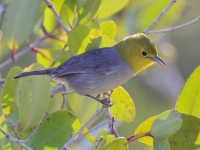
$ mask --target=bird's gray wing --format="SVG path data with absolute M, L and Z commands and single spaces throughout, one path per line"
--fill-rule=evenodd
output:
M 53 71 L 54 77 L 58 77 L 70 74 L 74 74 L 77 73 L 82 74 L 80 73 L 91 74 L 96 73 L 109 74 L 113 72 L 118 68 L 121 67 L 120 64 L 125 62 L 120 58 L 112 46 L 107 48 L 96 49 L 94 50 L 88 51 L 80 55 L 75 56 L 66 61 Z

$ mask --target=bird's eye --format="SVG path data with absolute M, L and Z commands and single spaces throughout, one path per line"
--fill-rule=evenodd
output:
M 142 51 L 142 56 L 145 56 L 143 57 L 147 56 L 147 52 L 146 51 Z

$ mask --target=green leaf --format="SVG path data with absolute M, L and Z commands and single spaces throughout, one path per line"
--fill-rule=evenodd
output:
M 56 57 L 59 52 L 60 51 L 51 50 L 41 49 L 42 54 L 40 53 L 36 53 L 36 57 L 37 63 L 41 64 L 42 65 L 46 68 L 49 68 L 51 65 L 53 61 Z M 63 51 L 59 58 L 57 60 L 54 66 L 55 67 L 59 65 L 63 62 L 67 60 L 68 58 L 68 53 L 67 51 Z
M 200 119 L 194 116 L 183 114 L 182 113 L 182 118 L 183 120 L 181 128 L 179 129 L 177 133 L 176 133 L 172 136 L 168 138 L 169 140 L 171 150 L 190 150 L 200 148 Z
M 100 29 L 101 27 L 102 33 L 103 35 L 107 35 L 111 40 L 114 40 L 115 34 L 116 36 L 117 28 L 117 27 L 114 21 L 107 21 L 105 22 L 104 22 L 100 24 Z
M 109 134 L 105 136 L 106 141 L 106 145 L 107 144 L 115 140 L 116 139 L 114 135 Z
M 109 143 L 102 148 L 100 149 L 103 150 L 124 150 L 128 149 L 127 140 L 125 138 L 121 137 L 119 138 L 118 138 Z
M 192 115 L 197 117 L 200 118 L 200 110 L 199 112 L 200 104 L 200 70 L 200 66 L 195 69 L 195 70 L 190 76 L 184 86 L 180 94 L 176 103 L 175 109 L 180 112 L 186 114 Z
M 115 136 L 107 133 L 109 132 L 105 129 L 101 129 L 103 130 L 100 130 L 95 139 L 95 144 L 94 142 L 92 150 L 99 150 L 104 146 L 110 143 L 115 140 Z M 102 142 L 99 142 L 100 141 Z
M 1 98 L 1 104 L 2 110 L 4 114 L 14 114 L 18 115 L 18 111 L 17 106 L 15 102 L 15 97 L 16 87 L 18 80 L 14 80 L 13 77 L 14 76 L 22 72 L 22 69 L 19 67 L 15 67 L 11 69 L 6 78 L 6 79 L 1 95 L 0 100 Z
M 19 112 L 20 128 L 21 126 L 22 131 L 24 131 L 29 128 L 35 126 L 44 115 L 47 110 L 50 101 L 51 91 L 50 80 L 44 76 L 29 76 L 31 77 L 27 77 L 18 79 L 18 81 L 15 98 L 16 102 Z M 42 69 L 43 68 L 42 66 L 38 64 L 34 64 L 25 70 L 26 71 Z
M 87 26 L 83 25 L 81 26 L 76 26 L 70 33 L 68 37 L 68 45 L 70 50 L 75 54 L 79 54 L 84 52 L 86 48 L 86 47 L 90 41 L 90 33 L 91 29 Z
M 77 5 L 77 9 L 80 10 L 80 8 L 82 8 L 84 4 L 85 4 L 87 0 L 76 0 Z
M 14 130 L 16 133 L 19 121 L 19 119 L 17 115 L 13 114 L 9 114 L 7 115 L 2 115 L 1 120 L 0 121 L 2 126 L 7 125 L 7 129 L 8 127 L 7 131 L 12 131 L 14 134 Z
M 49 32 L 54 29 L 54 28 L 58 22 L 57 21 L 54 14 L 53 14 L 51 9 L 48 8 L 46 4 L 45 3 L 45 8 L 43 16 L 43 25 L 47 31 L 48 32 Z M 51 2 L 52 2 L 55 9 L 58 14 L 60 15 L 59 13 L 63 4 L 65 0 L 51 0 Z M 55 36 L 55 31 L 54 34 Z
M 118 88 L 115 88 L 111 96 L 111 98 L 114 104 L 111 108 L 111 115 L 117 120 L 123 122 L 132 122 L 135 117 L 135 107 L 133 101 L 127 91 L 121 87 L 116 87 Z
M 86 48 L 86 51 L 96 49 L 98 48 L 109 47 L 111 46 L 111 41 L 109 37 L 105 35 L 103 35 L 99 37 L 91 40 L 91 43 L 88 44 Z
M 15 48 L 19 47 L 30 35 L 37 20 L 38 20 L 40 12 L 41 0 L 12 0 L 9 5 L 7 9 L 6 8 L 6 13 L 4 17 L 3 24 L 2 22 L 3 42 L 1 43 L 6 43 L 12 50 L 15 45 Z
M 50 147 L 61 148 L 67 141 L 69 137 L 72 132 L 75 133 L 80 127 L 80 123 L 78 119 L 71 113 L 65 110 L 62 110 L 55 112 L 47 117 L 41 125 L 38 131 L 31 141 L 31 147 L 34 149 L 44 149 L 42 148 L 46 146 Z
M 102 4 L 104 0 L 87 0 L 85 4 L 83 6 L 78 12 L 78 24 L 84 24 L 88 22 L 92 19 L 96 17 L 101 5 Z
M 74 11 L 75 12 L 76 1 L 74 0 L 65 0 L 60 11 L 60 16 L 62 19 L 62 20 L 65 24 L 67 26 L 71 28 L 73 28 L 73 20 L 75 15 Z
M 76 114 L 77 118 L 81 118 L 81 122 L 86 123 L 96 111 L 97 107 L 96 109 L 97 102 L 92 99 L 88 99 L 87 97 L 81 96 L 80 95 L 76 93 L 73 93 L 68 95 L 68 101 L 71 108 L 75 114 Z M 84 110 L 83 108 L 82 106 L 84 106 Z
M 165 139 L 154 139 L 153 143 L 154 142 L 153 144 L 154 148 L 154 150 L 170 150 L 170 146 L 167 138 L 163 138 Z
M 51 51 L 43 49 L 41 49 L 42 54 L 40 53 L 36 53 L 36 62 L 40 64 L 46 68 L 50 67 L 53 61 L 54 58 L 56 58 L 52 56 L 52 52 L 53 53 L 55 57 L 57 55 L 55 54 L 59 54 L 55 52 L 57 51 Z
M 108 134 L 107 130 L 105 129 L 103 129 L 99 131 L 95 139 L 95 141 L 93 145 L 92 150 L 99 150 L 106 142 L 106 137 Z M 98 146 L 96 149 L 96 147 L 98 143 L 98 139 L 99 141 L 101 137 L 102 139 L 102 140 Z
M 166 138 L 170 136 L 171 136 L 178 131 L 181 126 L 182 122 L 181 113 L 180 113 L 175 110 L 169 110 L 164 112 L 159 115 L 158 116 L 155 120 L 151 128 L 151 135 L 156 139 L 161 139 Z
M 18 124 L 18 118 L 17 116 L 12 114 L 13 115 L 2 115 L 0 118 L 0 127 L 4 132 L 8 132 L 12 134 L 14 136 L 15 136 L 17 131 L 16 131 Z M 11 142 L 6 138 L 4 134 L 1 133 L 0 136 L 0 149 L 5 150 L 21 150 L 21 148 L 17 143 Z
M 99 23 L 97 19 L 92 19 L 89 26 L 90 26 L 91 30 L 91 36 L 90 34 L 91 39 L 93 39 L 97 38 L 102 35 L 101 29 L 100 28 Z
M 151 127 L 153 123 L 157 117 L 158 116 L 153 116 L 149 118 L 140 124 L 137 128 L 134 133 L 134 136 L 137 136 L 150 132 L 151 128 Z M 153 146 L 153 138 L 149 136 L 144 136 L 146 137 L 139 138 L 138 141 L 147 145 L 152 146 Z
M 101 36 L 97 38 L 91 40 L 91 43 L 88 44 L 86 48 L 86 51 L 95 49 L 100 48 L 101 42 L 102 41 L 102 37 Z
M 104 18 L 109 17 L 113 15 L 121 10 L 128 4 L 129 0 L 106 0 L 102 5 L 99 12 L 98 18 Z
M 101 48 L 106 47 L 110 47 L 111 45 L 111 41 L 109 37 L 105 35 L 103 35 L 100 37 L 101 43 L 99 47 Z

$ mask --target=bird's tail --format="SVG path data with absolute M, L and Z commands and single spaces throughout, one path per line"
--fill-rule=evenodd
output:
M 28 76 L 37 75 L 46 75 L 51 74 L 54 69 L 55 68 L 50 68 L 48 69 L 38 70 L 27 72 L 22 73 L 17 75 L 13 77 L 15 79 Z

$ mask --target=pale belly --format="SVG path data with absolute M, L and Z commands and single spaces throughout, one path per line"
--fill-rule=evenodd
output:
M 66 76 L 56 80 L 60 80 L 58 81 L 63 82 L 71 89 L 75 92 L 79 93 L 77 94 L 85 95 L 89 94 L 90 95 L 95 95 L 104 93 L 117 87 L 123 84 L 128 80 L 134 75 L 133 72 L 128 69 L 124 70 L 121 70 L 117 72 L 109 74 L 94 73 L 92 74 L 74 74 L 66 75 Z

